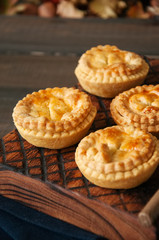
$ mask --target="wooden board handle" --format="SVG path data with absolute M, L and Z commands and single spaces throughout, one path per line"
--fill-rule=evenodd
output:
M 4 196 L 12 199 L 17 200 L 24 204 L 51 216 L 62 220 L 86 230 L 109 239 L 114 240 L 114 239 L 119 240 L 127 239 L 132 240 L 136 239 L 141 240 L 156 240 L 155 227 L 146 228 L 142 226 L 139 222 L 137 218 L 129 214 L 111 207 L 98 201 L 89 199 L 79 194 L 63 188 L 51 183 L 46 184 L 38 180 L 32 179 L 19 173 L 11 172 L 13 171 L 4 170 L 0 172 L 0 194 Z
M 140 221 L 143 226 L 148 227 L 152 225 L 159 215 L 159 189 L 153 196 L 143 209 L 138 215 Z

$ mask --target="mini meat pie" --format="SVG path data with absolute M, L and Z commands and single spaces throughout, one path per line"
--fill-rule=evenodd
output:
M 155 85 L 142 85 L 144 86 L 139 86 L 135 88 L 133 88 L 120 94 L 113 99 L 110 106 L 111 113 L 113 118 L 117 124 L 122 125 L 133 125 L 134 127 L 138 127 L 149 132 L 156 135 L 157 136 L 159 132 L 159 85 L 153 86 Z
M 156 137 L 144 131 L 137 128 L 130 127 L 116 126 L 112 126 L 92 133 L 81 140 L 76 150 L 75 157 L 76 162 L 80 170 L 83 174 L 88 180 L 96 185 L 107 188 L 126 189 L 135 187 L 146 181 L 153 173 L 158 165 L 159 161 L 159 142 Z
M 69 88 L 50 88 L 29 94 L 24 98 L 18 102 L 14 109 L 13 113 L 13 117 L 15 125 L 22 136 L 25 139 L 30 143 L 38 147 L 43 147 L 53 149 L 58 149 L 62 148 L 67 147 L 76 143 L 84 137 L 88 131 L 96 115 L 96 109 L 93 105 L 88 95 L 82 92 L 77 89 Z
M 79 62 L 75 70 L 75 74 L 79 82 L 83 88 L 88 92 L 95 95 L 102 97 L 111 98 L 122 92 L 138 85 L 142 84 L 149 71 L 149 67 L 147 63 L 138 55 L 132 52 L 120 50 L 115 46 L 106 45 L 104 46 L 98 46 L 92 48 L 84 53 L 79 60 Z

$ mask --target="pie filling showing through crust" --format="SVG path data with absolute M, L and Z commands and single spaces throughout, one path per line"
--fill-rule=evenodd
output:
M 133 88 L 120 94 L 112 100 L 110 107 L 111 113 L 113 118 L 117 124 L 122 125 L 133 125 L 134 127 L 138 127 L 144 130 L 146 130 L 152 133 L 157 135 L 159 132 L 159 85 L 142 85 L 144 86 L 139 86 L 135 88 Z
M 159 162 L 159 142 L 156 137 L 145 131 L 141 130 L 137 128 L 129 127 L 117 126 L 113 126 L 102 129 L 90 134 L 81 140 L 76 150 L 75 156 L 75 160 L 80 170 L 87 179 L 91 182 L 99 186 L 109 188 L 124 189 L 132 188 L 137 186 L 144 182 L 152 175 L 156 168 Z
M 107 45 L 103 46 L 100 45 L 92 48 L 84 53 L 79 60 L 78 64 L 75 70 L 75 74 L 81 85 L 85 90 L 92 94 L 103 97 L 108 97 L 110 98 L 116 96 L 118 93 L 136 86 L 142 84 L 149 70 L 149 66 L 142 57 L 132 52 L 121 50 L 114 46 Z
M 89 96 L 85 93 L 77 89 L 62 87 L 64 88 L 59 88 L 49 88 L 28 94 L 27 96 L 18 102 L 13 111 L 13 118 L 15 125 L 20 133 L 27 141 L 36 146 L 57 149 L 69 146 L 74 144 L 78 142 L 81 138 L 85 136 L 91 125 L 96 115 L 96 109 L 93 105 L 91 101 Z

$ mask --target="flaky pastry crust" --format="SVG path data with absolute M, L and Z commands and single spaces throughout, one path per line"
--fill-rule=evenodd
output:
M 117 124 L 125 126 L 126 125 L 133 125 L 134 127 L 138 127 L 149 132 L 158 136 L 159 130 L 159 85 L 142 85 L 144 86 L 139 86 L 135 88 L 133 88 L 120 94 L 113 99 L 110 106 L 110 110 L 113 118 Z
M 77 89 L 71 88 L 59 88 L 49 88 L 28 94 L 27 96 L 18 102 L 13 111 L 13 118 L 15 125 L 22 136 L 29 142 L 34 145 L 38 147 L 42 147 L 54 149 L 58 149 L 62 148 L 67 147 L 76 143 L 85 136 L 89 129 L 96 115 L 96 109 L 93 105 L 88 95 L 82 92 Z
M 149 71 L 149 67 L 145 60 L 135 53 L 126 51 L 120 50 L 115 46 L 107 45 L 103 46 L 100 45 L 92 48 L 84 53 L 79 60 L 78 64 L 75 70 L 75 74 L 81 85 L 86 91 L 97 96 L 111 98 L 124 91 L 131 88 L 142 84 Z
M 95 132 L 90 134 L 81 140 L 76 150 L 75 156 L 75 160 L 80 170 L 83 174 L 88 180 L 96 185 L 107 188 L 126 189 L 135 187 L 146 181 L 153 173 L 158 165 L 159 161 L 159 142 L 156 137 L 142 130 L 136 128 L 130 127 L 116 126 L 112 126 Z

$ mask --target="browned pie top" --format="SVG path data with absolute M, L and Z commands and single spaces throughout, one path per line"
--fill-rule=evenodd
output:
M 112 126 L 92 133 L 88 136 L 81 140 L 76 152 L 76 157 L 77 163 L 81 169 L 88 168 L 86 171 L 94 171 L 94 174 L 98 175 L 111 173 L 115 174 L 119 172 L 132 171 L 137 171 L 137 168 L 143 167 L 143 164 L 149 161 L 153 155 L 155 151 L 156 145 L 156 140 L 154 141 L 155 138 L 150 134 L 137 128 L 135 129 L 132 127 Z
M 121 50 L 114 46 L 107 45 L 103 46 L 99 45 L 100 46 L 94 47 L 84 53 L 80 58 L 78 68 L 80 68 L 82 72 L 90 74 L 93 78 L 92 80 L 100 81 L 113 82 L 118 82 L 122 80 L 122 81 L 133 80 L 141 75 L 141 76 L 148 72 L 149 68 L 146 62 L 138 55 L 132 52 Z
M 59 88 L 50 88 L 29 94 L 24 98 L 18 102 L 13 112 L 13 117 L 14 121 L 17 125 L 22 127 L 26 129 L 41 131 L 56 132 L 69 131 L 77 127 L 81 123 L 82 123 L 91 111 L 93 106 L 91 102 L 90 97 L 85 93 L 73 88 Z
M 123 125 L 131 125 L 131 124 L 136 127 L 136 126 L 149 131 L 152 132 L 158 132 L 159 130 L 159 85 L 142 85 L 144 86 L 139 86 L 135 88 L 133 88 L 120 94 L 112 100 L 111 106 L 110 107 L 112 115 L 114 119 L 118 124 Z
M 144 115 L 145 114 L 156 114 L 158 111 L 159 113 L 159 85 L 151 88 L 144 89 L 141 92 L 132 94 L 129 98 L 129 106 L 132 111 L 138 114 Z

